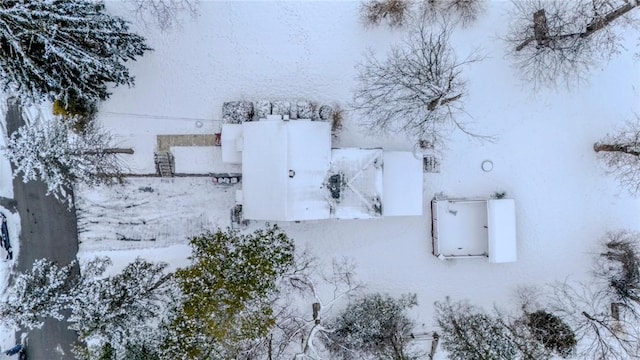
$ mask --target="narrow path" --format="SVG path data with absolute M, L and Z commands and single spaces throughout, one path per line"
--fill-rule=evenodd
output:
M 38 259 L 45 258 L 56 262 L 61 265 L 66 265 L 75 259 L 78 250 L 77 222 L 75 209 L 68 210 L 66 206 L 51 196 L 45 196 L 47 188 L 44 183 L 39 181 L 23 182 L 22 177 L 18 176 L 13 181 L 15 206 L 21 218 L 20 251 L 15 270 L 22 272 L 31 269 L 33 262 Z M 28 332 L 28 358 L 36 360 L 59 360 L 76 359 L 71 352 L 72 344 L 77 341 L 77 334 L 67 329 L 67 324 L 53 319 L 46 319 L 42 328 Z M 9 101 L 6 117 L 7 134 L 11 134 L 24 124 L 19 104 Z

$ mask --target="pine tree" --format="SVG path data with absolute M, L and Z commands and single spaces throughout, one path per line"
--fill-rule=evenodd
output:
M 448 301 L 436 304 L 436 322 L 440 329 L 442 347 L 447 351 L 449 359 L 458 360 L 469 360 L 486 359 L 490 360 L 515 359 L 517 352 L 516 345 L 503 322 L 499 319 L 484 312 L 464 302 L 452 303 Z
M 14 176 L 22 173 L 23 181 L 42 180 L 47 184 L 48 194 L 53 194 L 60 200 L 72 201 L 67 191 L 76 183 L 81 183 L 91 186 L 116 183 L 122 181 L 122 172 L 123 166 L 118 157 L 118 153 L 132 153 L 132 149 L 118 149 L 110 147 L 112 136 L 92 122 L 81 135 L 72 131 L 73 124 L 68 121 L 57 121 L 53 120 L 19 128 L 11 137 L 5 149 L 5 155 L 15 166 Z
M 78 332 L 80 340 L 90 344 L 90 351 L 103 348 L 105 344 L 110 344 L 116 354 L 124 355 L 130 342 L 135 343 L 145 341 L 145 336 L 153 331 L 149 319 L 159 320 L 165 303 L 170 297 L 174 288 L 171 274 L 165 275 L 166 263 L 151 263 L 139 258 L 125 267 L 121 273 L 110 277 L 96 279 L 111 262 L 106 257 L 88 263 L 79 284 L 70 292 L 66 306 L 71 313 L 67 320 L 70 324 L 69 328 Z
M 275 322 L 272 306 L 273 300 L 277 295 L 277 282 L 294 263 L 294 244 L 277 226 L 270 226 L 250 234 L 243 234 L 230 230 L 204 234 L 191 239 L 193 264 L 175 273 L 184 298 L 172 314 L 165 328 L 167 336 L 164 345 L 165 354 L 170 358 L 242 359 L 244 349 L 266 335 Z
M 56 263 L 43 259 L 35 261 L 31 270 L 17 276 L 9 292 L 6 301 L 0 302 L 0 317 L 5 324 L 18 328 L 23 327 L 31 329 L 41 327 L 44 318 L 51 317 L 58 319 L 62 319 L 61 311 L 64 307 L 64 295 L 74 284 L 74 274 L 75 262 L 60 268 Z
M 107 14 L 103 1 L 75 0 L 5 0 L 0 3 L 0 76 L 3 86 L 15 90 L 20 98 L 27 101 L 37 101 L 43 98 L 62 100 L 64 104 L 71 102 L 95 102 L 109 97 L 108 84 L 133 86 L 134 80 L 125 64 L 129 60 L 134 60 L 150 49 L 145 43 L 144 38 L 129 31 L 129 26 L 124 19 Z
M 414 322 L 406 315 L 406 311 L 417 304 L 416 294 L 405 295 L 398 299 L 378 293 L 366 295 L 349 305 L 329 327 L 335 330 L 327 333 L 326 343 L 334 358 L 343 359 L 351 359 L 356 354 L 365 354 L 373 358 L 399 360 L 417 359 L 419 357 L 409 349 Z
M 83 360 L 97 359 L 120 360 L 143 356 L 153 359 L 157 352 L 160 336 L 156 329 L 168 305 L 176 294 L 176 288 L 172 273 L 166 274 L 166 263 L 151 263 L 139 258 L 125 267 L 121 273 L 111 276 L 104 276 L 107 267 L 111 265 L 109 258 L 96 258 L 82 266 L 82 272 L 78 275 L 76 262 L 62 268 L 47 260 L 37 260 L 30 271 L 17 276 L 16 280 L 6 300 L 0 302 L 0 318 L 4 324 L 17 328 L 24 327 L 32 329 L 41 326 L 43 318 L 50 317 L 66 321 L 71 329 L 77 331 L 81 342 L 74 347 L 74 352 L 77 358 Z

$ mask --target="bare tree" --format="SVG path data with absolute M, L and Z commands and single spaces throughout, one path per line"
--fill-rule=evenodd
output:
M 584 81 L 587 73 L 594 64 L 603 60 L 607 60 L 622 48 L 615 27 L 620 24 L 637 25 L 637 21 L 628 16 L 631 11 L 638 6 L 636 0 L 514 0 L 510 15 L 511 25 L 508 34 L 505 38 L 510 47 L 509 54 L 513 57 L 515 67 L 524 81 L 531 82 L 535 90 L 542 85 L 554 86 L 563 81 L 568 86 Z
M 486 3 L 485 0 L 422 0 L 420 6 L 420 11 L 422 11 L 425 17 L 432 20 L 443 17 L 455 23 L 458 23 L 465 27 L 476 21 L 478 16 L 484 12 Z
M 333 261 L 330 272 L 323 271 L 316 258 L 304 253 L 297 258 L 295 268 L 289 273 L 282 277 L 280 296 L 276 299 L 272 305 L 275 323 L 267 336 L 244 352 L 251 358 L 283 359 L 287 358 L 300 359 L 322 359 L 326 353 L 322 340 L 326 337 L 327 333 L 333 331 L 325 321 L 333 314 L 335 305 L 343 303 L 360 293 L 363 286 L 355 277 L 355 267 L 352 262 L 345 259 Z M 303 308 L 294 304 L 305 304 Z
M 633 194 L 640 192 L 640 117 L 634 122 L 628 122 L 626 126 L 617 133 L 608 135 L 599 142 L 597 142 L 593 145 L 594 150 L 603 161 L 607 167 L 608 173 L 616 177 L 622 186 L 627 189 Z
M 640 320 L 640 251 L 638 239 L 640 239 L 640 235 L 636 232 L 622 231 L 608 233 L 602 245 L 602 250 L 596 263 L 595 273 L 596 277 L 605 281 L 608 285 L 612 302 L 613 318 L 619 318 L 619 312 L 623 310 L 636 317 Z
M 612 298 L 606 284 L 598 284 L 594 282 L 588 285 L 582 284 L 571 284 L 564 282 L 552 286 L 549 298 L 549 311 L 557 316 L 572 328 L 580 345 L 577 354 L 580 359 L 596 359 L 600 360 L 611 359 L 622 360 L 640 357 L 640 330 L 637 325 L 637 318 L 629 312 L 623 311 L 615 316 Z
M 127 0 L 127 1 L 139 19 L 146 23 L 151 23 L 157 26 L 162 30 L 167 30 L 177 24 L 182 13 L 186 13 L 193 17 L 198 15 L 199 0 Z
M 409 13 L 411 5 L 411 0 L 370 0 L 362 2 L 360 12 L 363 24 L 370 26 L 377 26 L 386 21 L 390 27 L 399 27 L 403 26 Z
M 362 3 L 360 11 L 363 24 L 370 26 L 377 26 L 386 21 L 390 27 L 401 27 L 410 22 L 410 18 L 419 13 L 425 19 L 431 22 L 443 18 L 455 24 L 460 24 L 464 27 L 474 22 L 477 18 L 485 9 L 486 0 L 367 0 Z
M 364 62 L 358 65 L 358 86 L 355 92 L 352 107 L 364 116 L 364 125 L 368 130 L 376 132 L 401 132 L 413 139 L 428 139 L 436 143 L 440 142 L 455 128 L 473 136 L 455 116 L 463 110 L 463 101 L 465 94 L 465 82 L 462 78 L 462 69 L 467 65 L 480 59 L 473 54 L 460 62 L 449 44 L 450 25 L 444 24 L 432 33 L 422 18 L 412 23 L 408 36 L 402 46 L 397 46 L 392 49 L 386 60 L 379 60 L 373 53 L 369 53 Z

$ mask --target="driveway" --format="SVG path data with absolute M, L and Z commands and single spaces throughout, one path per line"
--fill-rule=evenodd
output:
M 31 269 L 33 262 L 38 259 L 45 258 L 56 262 L 61 265 L 66 265 L 75 259 L 78 249 L 77 224 L 75 209 L 70 210 L 63 204 L 51 196 L 46 196 L 46 185 L 38 180 L 24 183 L 19 175 L 13 181 L 15 206 L 21 218 L 20 248 L 16 266 L 16 271 L 25 271 Z M 71 346 L 77 339 L 77 334 L 67 329 L 67 323 L 48 318 L 41 329 L 30 331 L 28 335 L 28 346 L 27 351 L 30 359 L 45 359 L 49 360 L 76 359 L 71 352 Z M 7 133 L 11 134 L 24 124 L 21 114 L 20 105 L 10 101 L 6 115 Z

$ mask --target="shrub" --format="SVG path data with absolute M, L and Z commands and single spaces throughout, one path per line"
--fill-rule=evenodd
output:
M 327 347 L 336 358 L 345 359 L 352 359 L 354 351 L 378 358 L 401 360 L 416 358 L 408 350 L 411 332 L 414 326 L 413 321 L 406 314 L 406 310 L 417 305 L 416 294 L 408 294 L 396 299 L 388 295 L 376 293 L 367 295 L 349 305 L 338 317 L 330 327 L 336 331 L 328 334 Z
M 542 310 L 537 311 L 526 315 L 527 320 L 526 324 L 529 329 L 536 340 L 542 343 L 545 348 L 555 353 L 564 358 L 572 355 L 577 344 L 576 336 L 572 329 L 562 320 L 558 316 Z
M 439 17 L 443 17 L 459 23 L 463 26 L 467 26 L 476 20 L 479 14 L 483 12 L 485 8 L 485 0 L 423 0 L 422 5 L 422 10 L 425 16 L 429 19 L 435 19 Z
M 409 11 L 409 1 L 403 0 L 372 0 L 361 3 L 361 12 L 362 20 L 365 25 L 376 26 L 380 24 L 383 20 L 387 20 L 389 27 L 400 27 L 405 23 L 405 19 Z
M 97 103 L 77 98 L 69 98 L 65 101 L 64 99 L 58 99 L 54 101 L 52 112 L 54 116 L 60 116 L 63 121 L 69 121 L 73 123 L 72 128 L 76 133 L 83 133 L 94 119 L 97 112 Z
M 343 125 L 344 115 L 344 110 L 341 106 L 337 104 L 333 106 L 333 112 L 331 116 L 331 128 L 332 134 L 335 138 L 336 137 L 342 129 Z

